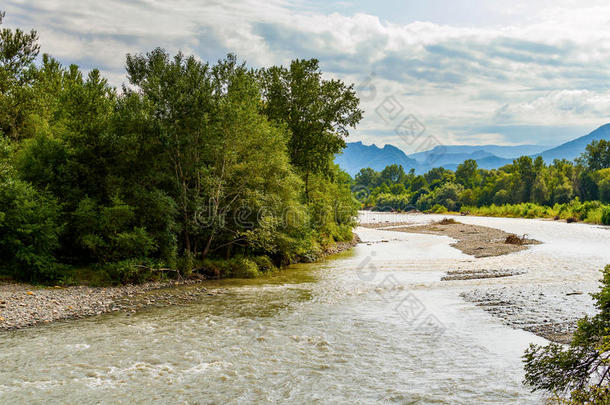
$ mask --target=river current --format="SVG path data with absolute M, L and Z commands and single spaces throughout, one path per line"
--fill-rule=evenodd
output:
M 602 267 L 610 262 L 610 230 L 605 227 L 521 219 L 462 217 L 459 221 L 499 228 L 509 232 L 528 235 L 545 243 L 508 256 L 474 259 L 449 246 L 450 237 L 413 234 L 356 228 L 363 242 L 351 250 L 319 263 L 293 266 L 277 274 L 254 280 L 228 280 L 210 283 L 210 288 L 221 287 L 227 292 L 192 304 L 145 310 L 132 315 L 119 313 L 16 331 L 0 333 L 0 404 L 98 403 L 245 404 L 255 403 L 418 404 L 542 404 L 543 398 L 522 385 L 523 373 L 521 356 L 530 343 L 544 344 L 545 340 L 523 330 L 512 328 L 459 295 L 475 288 L 504 288 L 508 291 L 528 291 L 534 286 L 543 292 L 566 286 L 586 293 L 579 297 L 585 308 L 566 308 L 570 311 L 591 312 L 589 293 L 595 291 Z M 524 274 L 501 279 L 440 281 L 448 270 L 475 268 L 521 268 Z M 439 217 L 362 213 L 362 222 L 406 221 L 423 223 Z

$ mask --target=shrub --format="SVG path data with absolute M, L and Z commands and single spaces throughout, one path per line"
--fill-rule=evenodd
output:
M 234 257 L 229 259 L 206 259 L 203 263 L 203 271 L 206 276 L 217 278 L 252 278 L 262 275 L 255 261 L 244 257 Z
M 56 200 L 47 194 L 36 191 L 32 185 L 24 181 L 8 178 L 0 179 L 0 263 L 4 267 L 4 271 L 17 279 L 32 281 L 52 281 L 58 278 L 60 271 L 54 257 L 54 251 L 59 245 L 59 237 L 62 227 L 59 221 L 60 207 Z
M 601 219 L 601 223 L 605 225 L 610 225 L 610 206 L 609 208 L 605 208 L 602 214 Z
M 431 213 L 444 213 L 448 212 L 448 209 L 443 205 L 439 204 L 435 204 L 429 211 Z
M 76 227 L 76 238 L 80 247 L 90 256 L 91 260 L 98 262 L 119 262 L 123 260 L 146 257 L 157 249 L 155 241 L 143 227 L 134 226 L 135 220 L 134 208 L 126 204 L 117 197 L 112 199 L 112 204 L 108 206 L 101 206 L 94 200 L 88 197 L 81 200 L 73 216 Z
M 262 256 L 256 256 L 252 257 L 252 261 L 257 265 L 259 271 L 263 273 L 271 272 L 277 270 L 277 268 L 269 257 L 264 255 L 260 255 Z
M 120 261 L 97 265 L 93 268 L 98 274 L 97 281 L 102 284 L 110 284 L 114 285 L 121 284 L 139 284 L 157 278 L 162 277 L 162 273 L 155 271 L 160 268 L 159 264 L 149 260 L 128 259 Z

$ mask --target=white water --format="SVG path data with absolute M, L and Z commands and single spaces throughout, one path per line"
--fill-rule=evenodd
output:
M 252 281 L 226 282 L 227 294 L 202 299 L 201 303 L 144 311 L 133 316 L 115 314 L 0 334 L 0 403 L 244 403 L 345 403 L 456 404 L 543 404 L 541 395 L 531 393 L 521 383 L 523 374 L 520 356 L 530 343 L 545 343 L 544 339 L 527 332 L 511 328 L 473 304 L 464 301 L 458 294 L 476 288 L 505 288 L 509 293 L 537 286 L 543 291 L 559 287 L 594 291 L 601 267 L 610 261 L 610 231 L 604 227 L 515 219 L 463 217 L 459 221 L 495 227 L 519 234 L 525 233 L 545 243 L 515 254 L 491 258 L 474 259 L 449 246 L 450 238 L 357 228 L 364 242 L 351 252 L 320 264 L 300 265 L 275 276 Z M 509 278 L 440 282 L 440 278 L 446 271 L 462 268 L 521 268 L 527 273 Z M 406 219 L 393 214 L 374 214 L 377 221 L 400 221 Z M 420 324 L 434 315 L 438 328 Z M 415 302 L 419 315 L 415 320 L 407 304 Z M 418 223 L 438 219 L 432 216 L 417 216 Z

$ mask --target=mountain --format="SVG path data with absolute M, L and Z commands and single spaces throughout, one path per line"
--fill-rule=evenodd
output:
M 610 140 L 610 124 L 606 124 L 586 135 L 575 139 L 543 152 L 535 156 L 541 155 L 548 164 L 555 159 L 565 159 L 572 160 L 580 156 L 581 153 L 585 151 L 585 147 L 594 140 L 599 140 L 601 139 Z
M 451 157 L 459 158 L 458 154 L 463 154 L 465 159 L 459 160 L 450 160 L 454 163 L 456 162 L 460 163 L 465 160 L 471 158 L 478 159 L 478 156 L 470 156 L 476 153 L 480 154 L 493 155 L 501 158 L 512 159 L 515 157 L 526 155 L 531 155 L 542 152 L 550 148 L 550 146 L 542 145 L 519 145 L 513 146 L 491 145 L 445 145 L 437 146 L 430 150 L 409 155 L 408 156 L 420 162 L 424 162 L 430 154 L 438 154 L 441 152 L 447 155 L 456 155 Z
M 418 174 L 422 174 L 434 167 L 443 167 L 450 170 L 455 170 L 459 164 L 468 159 L 473 159 L 477 161 L 480 167 L 488 169 L 500 167 L 513 161 L 510 159 L 500 157 L 483 148 L 487 148 L 496 151 L 500 151 L 502 155 L 506 155 L 508 150 L 523 151 L 539 151 L 544 150 L 545 146 L 523 145 L 519 147 L 512 146 L 508 147 L 495 145 L 475 146 L 460 145 L 456 146 L 438 146 L 431 150 L 414 154 L 408 156 L 400 149 L 392 145 L 387 144 L 382 148 L 375 145 L 365 145 L 360 142 L 348 143 L 342 154 L 336 156 L 335 161 L 341 168 L 353 176 L 363 168 L 370 167 L 378 171 L 382 170 L 387 166 L 393 164 L 401 164 L 407 173 L 412 167 Z
M 490 145 L 441 145 L 427 151 L 407 155 L 397 147 L 388 144 L 381 148 L 374 145 L 363 145 L 362 142 L 348 143 L 346 148 L 342 154 L 336 156 L 335 161 L 344 170 L 353 176 L 363 168 L 370 167 L 379 171 L 392 164 L 401 164 L 407 173 L 412 167 L 418 174 L 422 174 L 434 167 L 443 167 L 454 171 L 459 164 L 468 159 L 475 159 L 481 168 L 490 169 L 501 167 L 512 162 L 515 158 L 526 155 L 534 157 L 542 156 L 546 163 L 551 163 L 555 159 L 564 159 L 573 160 L 585 151 L 585 147 L 594 140 L 606 139 L 610 141 L 610 124 L 606 124 L 586 135 L 552 148 L 540 145 L 522 145 L 512 146 Z
M 453 153 L 450 149 L 437 146 L 433 149 L 425 152 L 409 155 L 409 158 L 412 158 L 422 165 L 427 166 L 441 166 L 449 169 L 448 165 L 458 164 L 468 159 L 472 159 L 477 160 L 489 157 L 493 157 L 494 155 L 484 150 L 477 150 L 471 153 Z
M 360 142 L 348 143 L 342 154 L 338 154 L 335 159 L 335 163 L 348 173 L 353 176 L 363 168 L 370 167 L 378 171 L 382 170 L 387 166 L 393 164 L 400 164 L 407 171 L 414 167 L 418 172 L 422 169 L 421 165 L 414 159 L 409 158 L 401 149 L 391 145 L 385 145 L 382 149 L 374 145 L 363 145 L 361 141 Z

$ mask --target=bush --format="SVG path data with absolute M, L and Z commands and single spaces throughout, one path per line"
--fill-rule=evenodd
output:
M 410 209 L 414 207 L 410 204 L 410 196 L 407 194 L 396 195 L 387 193 L 377 195 L 375 207 L 374 210 L 379 211 L 404 211 Z
M 32 185 L 24 181 L 8 178 L 0 179 L 0 264 L 5 272 L 17 279 L 31 281 L 52 281 L 57 279 L 61 272 L 55 260 L 54 251 L 59 247 L 59 237 L 62 227 L 59 221 L 60 208 L 56 200 L 47 194 L 36 191 Z
M 139 284 L 157 278 L 162 277 L 161 273 L 156 271 L 160 268 L 159 264 L 149 260 L 144 260 L 131 259 L 97 265 L 93 269 L 98 273 L 97 279 L 100 284 L 109 284 L 113 285 L 122 284 Z
M 79 204 L 73 215 L 76 231 L 76 239 L 80 247 L 90 256 L 90 260 L 100 263 L 105 262 L 119 262 L 123 260 L 146 257 L 157 249 L 154 239 L 148 233 L 143 227 L 134 226 L 135 220 L 134 208 L 124 203 L 118 198 L 113 198 L 111 206 L 101 206 L 94 200 L 90 198 L 84 198 Z
M 229 259 L 205 259 L 203 262 L 203 271 L 206 276 L 214 278 L 254 278 L 262 275 L 255 261 L 245 257 L 234 257 Z
M 601 219 L 601 223 L 605 225 L 610 225 L 610 206 L 609 208 L 605 208 L 602 214 Z
M 277 268 L 269 257 L 264 255 L 260 255 L 262 256 L 256 256 L 252 257 L 252 259 L 257 266 L 259 271 L 263 273 L 272 272 L 277 270 Z
M 447 213 L 448 211 L 448 209 L 443 205 L 439 204 L 435 204 L 429 211 L 431 213 L 439 213 L 437 214 L 443 213 Z

